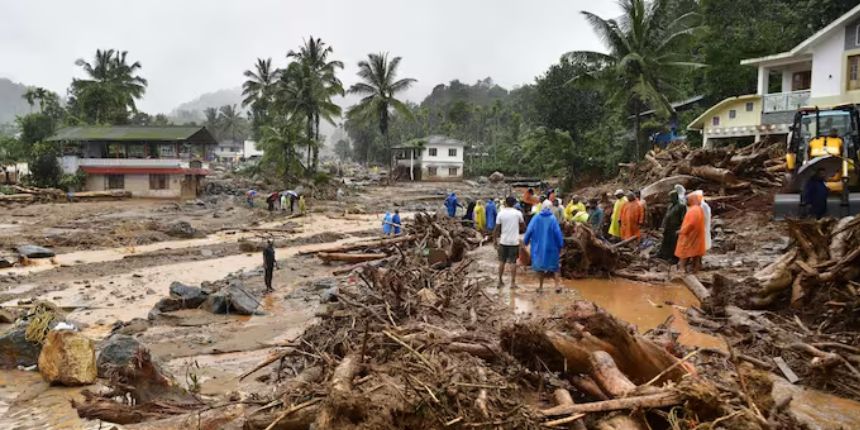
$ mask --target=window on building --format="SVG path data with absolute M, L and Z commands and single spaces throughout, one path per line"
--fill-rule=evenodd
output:
M 150 190 L 163 190 L 169 188 L 169 175 L 165 174 L 150 174 L 149 176 Z
M 716 116 L 712 118 L 712 126 L 716 126 L 715 127 L 720 125 L 720 117 L 718 116 Z
M 458 167 L 449 167 L 449 176 L 458 176 Z
M 429 148 L 428 151 L 428 155 L 432 157 L 437 156 L 437 148 Z
M 449 148 L 448 152 L 448 156 L 451 157 L 456 157 L 457 155 L 457 149 L 455 148 Z
M 860 89 L 860 55 L 848 56 L 848 90 L 856 90 Z
M 737 114 L 736 110 L 733 109 L 729 111 L 729 119 L 735 119 Z
M 160 144 L 158 147 L 158 153 L 160 158 L 176 158 L 176 148 L 175 144 Z
M 860 24 L 858 24 L 855 28 L 855 45 L 860 45 Z
M 146 154 L 145 145 L 141 144 L 130 144 L 128 147 L 128 158 L 145 158 Z
M 111 174 L 107 176 L 107 189 L 111 190 L 120 189 L 124 189 L 124 175 L 118 174 Z
M 125 144 L 116 143 L 112 143 L 108 145 L 108 158 L 126 158 Z
M 793 72 L 792 79 L 792 86 L 791 90 L 796 91 L 809 90 L 811 87 L 811 71 Z
M 427 168 L 428 176 L 434 177 L 432 176 L 437 176 L 437 167 L 429 167 Z
M 752 112 L 754 108 L 754 103 L 752 102 L 747 102 L 745 106 L 745 110 L 748 112 Z

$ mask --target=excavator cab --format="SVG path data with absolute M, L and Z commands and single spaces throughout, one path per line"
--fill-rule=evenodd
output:
M 846 105 L 827 109 L 805 108 L 798 111 L 795 115 L 787 143 L 786 160 L 786 178 L 784 191 L 774 197 L 774 219 L 796 218 L 804 215 L 806 206 L 802 195 L 805 184 L 819 169 L 823 169 L 830 194 L 827 207 L 829 216 L 838 218 L 860 213 L 860 194 L 858 190 L 860 174 L 860 163 L 858 163 L 858 146 L 860 146 L 860 115 L 855 105 Z

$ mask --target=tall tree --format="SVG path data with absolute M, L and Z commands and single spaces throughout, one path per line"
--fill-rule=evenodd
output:
M 397 93 L 404 91 L 417 81 L 411 78 L 397 79 L 398 68 L 402 58 L 394 57 L 389 61 L 387 52 L 377 54 L 369 54 L 367 60 L 358 63 L 359 69 L 358 76 L 364 81 L 352 85 L 349 90 L 350 93 L 364 96 L 360 102 L 351 108 L 349 114 L 357 118 L 376 121 L 380 132 L 385 139 L 386 154 L 390 172 L 393 171 L 393 160 L 389 130 L 389 122 L 392 109 L 407 118 L 413 118 L 413 114 L 406 104 L 395 97 Z
M 332 96 L 344 94 L 342 82 L 336 77 L 336 71 L 344 67 L 343 62 L 328 58 L 333 54 L 333 48 L 325 44 L 321 39 L 310 36 L 298 51 L 290 51 L 287 56 L 295 61 L 288 69 L 288 73 L 292 74 L 295 79 L 293 83 L 299 85 L 294 93 L 303 99 L 296 103 L 301 106 L 306 119 L 309 142 L 313 147 L 308 149 L 312 152 L 311 170 L 316 170 L 318 163 L 320 140 L 320 121 L 323 119 L 335 126 L 335 118 L 341 116 L 341 108 L 332 102 Z
M 97 51 L 92 63 L 79 59 L 74 63 L 82 68 L 87 75 L 86 79 L 73 79 L 70 91 L 70 107 L 76 117 L 81 121 L 92 124 L 115 123 L 127 123 L 130 115 L 137 111 L 135 101 L 141 98 L 145 92 L 148 81 L 138 75 L 141 68 L 141 63 L 136 61 L 129 64 L 126 51 L 116 51 L 112 49 Z
M 272 59 L 268 58 L 264 60 L 258 57 L 255 67 L 256 71 L 248 70 L 244 71 L 244 75 L 247 79 L 243 84 L 243 96 L 242 107 L 251 107 L 252 129 L 252 133 L 255 139 L 260 139 L 260 127 L 269 123 L 271 106 L 275 88 L 280 78 L 282 71 L 272 67 Z
M 204 109 L 204 122 L 203 124 L 206 129 L 216 137 L 216 140 L 220 140 L 221 132 L 222 128 L 221 124 L 221 120 L 218 109 L 213 107 L 209 107 Z
M 640 149 L 640 113 L 649 107 L 667 115 L 674 112 L 667 95 L 674 91 L 673 82 L 681 71 L 704 66 L 687 60 L 686 51 L 679 49 L 679 45 L 698 28 L 693 25 L 698 16 L 695 12 L 686 13 L 672 19 L 667 18 L 669 0 L 618 0 L 623 13 L 619 19 L 605 19 L 586 11 L 581 12 L 607 48 L 607 53 L 588 51 L 574 51 L 564 55 L 574 63 L 583 62 L 594 65 L 594 71 L 582 74 L 583 80 L 591 80 L 601 84 L 608 90 L 610 104 L 623 107 L 625 112 L 634 114 L 634 131 L 635 155 L 638 160 Z
M 219 108 L 218 119 L 221 129 L 225 136 L 229 136 L 232 142 L 239 142 L 244 133 L 245 125 L 245 119 L 242 115 L 241 111 L 237 109 L 237 105 L 226 105 Z

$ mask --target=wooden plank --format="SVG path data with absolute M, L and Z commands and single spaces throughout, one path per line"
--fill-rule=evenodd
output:
M 799 378 L 788 365 L 781 356 L 777 356 L 772 358 L 772 359 L 782 373 L 791 384 L 794 384 L 799 381 Z

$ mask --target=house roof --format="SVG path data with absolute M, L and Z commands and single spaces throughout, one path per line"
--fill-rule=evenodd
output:
M 698 95 L 685 100 L 669 103 L 673 109 L 676 109 L 697 103 L 701 101 L 705 98 L 703 95 Z M 647 111 L 641 112 L 639 115 L 640 117 L 653 115 L 657 111 L 652 109 Z M 636 115 L 630 115 L 627 119 L 634 119 Z
M 188 141 L 192 143 L 211 144 L 218 143 L 205 127 L 168 126 L 164 127 L 134 126 L 84 126 L 80 127 L 68 127 L 60 129 L 47 140 L 52 141 L 161 141 L 169 142 L 174 141 Z
M 708 109 L 695 119 L 688 125 L 687 130 L 703 130 L 706 118 L 707 118 L 728 105 L 732 103 L 741 101 L 741 102 L 758 100 L 762 97 L 754 94 L 752 95 L 745 95 L 726 98 Z
M 80 169 L 87 174 L 173 174 L 196 175 L 209 175 L 208 169 L 198 168 L 166 167 L 142 167 L 120 166 L 81 166 Z
M 438 147 L 464 147 L 465 143 L 459 140 L 445 136 L 439 135 L 433 135 L 423 138 L 413 139 L 394 147 L 394 149 L 399 149 L 423 147 L 427 147 L 431 146 Z
M 850 21 L 860 16 L 860 5 L 857 5 L 849 11 L 838 18 L 799 44 L 789 51 L 759 58 L 747 59 L 741 61 L 741 65 L 757 65 L 766 63 L 777 62 L 792 58 L 805 53 L 808 49 L 819 41 L 828 37 L 841 28 Z

